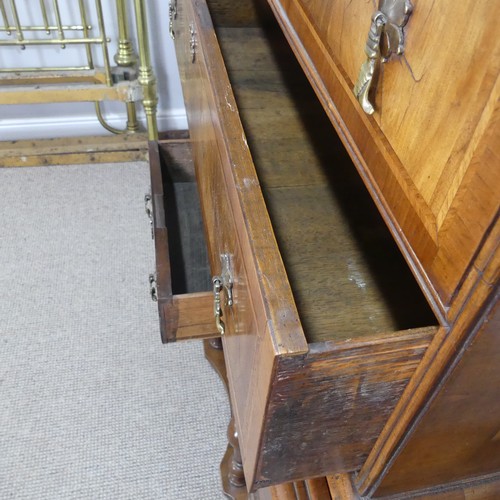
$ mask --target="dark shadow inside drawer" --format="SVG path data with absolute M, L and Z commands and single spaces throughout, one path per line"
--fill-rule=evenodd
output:
M 197 186 L 194 171 L 189 140 L 165 140 L 150 144 L 151 191 L 152 205 L 152 231 L 154 236 L 156 259 L 155 294 L 158 301 L 162 339 L 165 342 L 189 338 L 206 338 L 215 335 L 212 307 L 212 296 L 210 280 L 210 272 Z
M 308 343 L 354 339 L 436 325 L 437 320 L 347 152 L 278 26 L 269 22 L 267 14 L 265 26 L 216 26 L 217 34 L 253 160 Z
M 160 142 L 160 153 L 161 159 L 165 208 L 165 222 L 168 229 L 169 251 L 171 266 L 172 290 L 173 294 L 179 294 L 199 292 L 210 290 L 210 271 L 197 186 L 194 171 L 189 142 L 180 143 Z

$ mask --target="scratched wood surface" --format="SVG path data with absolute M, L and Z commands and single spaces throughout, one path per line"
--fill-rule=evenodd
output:
M 463 279 L 472 269 L 472 260 L 499 207 L 499 170 L 491 167 L 499 158 L 498 114 L 500 47 L 496 26 L 500 4 L 470 0 L 443 9 L 443 4 L 425 0 L 417 2 L 407 27 L 405 59 L 393 60 L 383 66 L 375 103 L 378 110 L 372 118 L 364 114 L 353 96 L 352 88 L 364 57 L 364 48 L 374 6 L 372 1 L 270 0 L 277 15 L 298 57 L 316 88 L 338 129 L 345 134 L 345 144 L 353 150 L 357 166 L 387 219 L 394 225 L 394 234 L 406 252 L 407 258 L 417 270 L 420 282 L 443 321 L 453 321 L 459 307 L 448 308 L 456 300 L 463 302 L 465 294 L 457 294 L 459 287 L 468 285 Z
M 374 338 L 371 342 L 366 339 L 358 344 L 352 342 L 341 345 L 318 344 L 305 355 L 280 359 L 267 410 L 267 423 L 264 433 L 262 451 L 259 463 L 259 486 L 284 482 L 331 473 L 356 471 L 362 466 L 414 371 L 421 359 L 435 332 L 433 328 L 401 332 L 399 338 L 392 336 Z

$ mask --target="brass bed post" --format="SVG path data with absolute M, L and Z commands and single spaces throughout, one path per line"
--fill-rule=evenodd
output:
M 143 105 L 146 115 L 149 140 L 158 140 L 158 133 L 156 115 L 158 99 L 157 94 L 156 80 L 151 66 L 148 33 L 147 19 L 144 0 L 134 0 L 136 23 L 137 27 L 139 54 L 139 65 L 138 80 L 143 89 Z
M 19 104 L 59 102 L 94 102 L 98 120 L 104 128 L 113 133 L 137 132 L 139 128 L 136 109 L 136 101 L 142 100 L 146 115 L 149 138 L 156 139 L 158 135 L 156 120 L 157 98 L 156 80 L 150 61 L 145 1 L 134 0 L 139 50 L 134 51 L 130 14 L 127 0 L 116 0 L 112 3 L 117 16 L 118 44 L 114 60 L 116 65 L 111 67 L 108 49 L 110 40 L 107 38 L 102 6 L 103 0 L 75 0 L 71 2 L 79 11 L 81 22 L 65 21 L 69 13 L 59 8 L 64 3 L 59 0 L 32 0 L 37 8 L 27 10 L 34 20 L 28 19 L 23 11 L 18 9 L 17 0 L 0 0 L 0 48 L 10 46 L 24 49 L 28 47 L 59 46 L 63 48 L 79 46 L 85 49 L 86 64 L 54 64 L 29 67 L 21 65 L 17 67 L 0 67 L 0 104 Z M 127 111 L 126 129 L 117 129 L 107 123 L 101 112 L 100 103 L 107 100 L 124 101 Z M 98 33 L 90 34 L 94 29 L 89 23 L 88 3 L 95 4 L 96 21 Z M 103 64 L 97 68 L 94 64 L 93 47 L 102 49 Z M 35 34 L 45 32 L 46 37 Z
M 129 35 L 129 28 L 128 23 L 129 21 L 125 4 L 125 0 L 116 0 L 116 5 L 118 21 L 119 38 L 118 43 L 118 50 L 114 57 L 116 64 L 121 67 L 128 67 L 135 66 L 137 62 L 137 56 L 133 48 Z M 137 118 L 135 102 L 126 102 L 127 114 L 127 131 L 132 132 L 137 132 L 139 128 Z

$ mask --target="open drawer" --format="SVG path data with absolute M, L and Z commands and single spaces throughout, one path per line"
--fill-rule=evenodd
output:
M 215 33 L 208 7 L 203 0 L 177 0 L 176 43 L 193 146 L 194 159 L 211 268 L 222 307 L 220 319 L 231 400 L 238 432 L 246 481 L 250 489 L 334 472 L 351 471 L 360 468 L 436 331 L 437 322 L 414 279 L 282 35 L 264 10 L 236 21 L 214 9 L 214 18 L 222 20 Z
M 152 299 L 157 301 L 160 321 L 161 338 L 164 343 L 195 338 L 210 338 L 218 335 L 213 319 L 213 296 L 210 290 L 210 280 L 206 247 L 203 237 L 200 209 L 193 168 L 189 140 L 166 140 L 149 144 L 149 156 L 151 180 L 151 194 L 146 195 L 146 211 L 150 217 L 156 257 L 156 273 L 150 277 Z

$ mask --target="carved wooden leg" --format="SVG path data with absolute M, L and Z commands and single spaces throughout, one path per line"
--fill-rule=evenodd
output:
M 229 443 L 220 467 L 223 490 L 227 497 L 234 500 L 246 500 L 249 498 L 245 482 L 237 432 L 234 425 L 234 418 L 232 415 L 228 428 L 228 439 Z M 204 341 L 205 356 L 225 384 L 227 391 L 227 377 L 222 347 L 222 343 L 220 339 L 212 339 Z
M 236 500 L 242 500 L 248 498 L 242 464 L 237 432 L 234 426 L 234 417 L 232 417 L 228 427 L 228 446 L 220 467 L 224 493 L 229 498 Z

